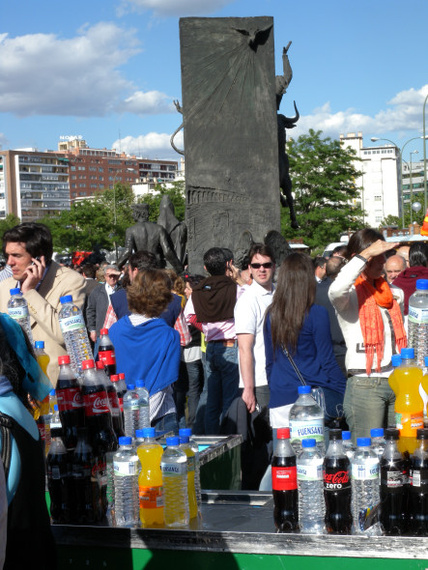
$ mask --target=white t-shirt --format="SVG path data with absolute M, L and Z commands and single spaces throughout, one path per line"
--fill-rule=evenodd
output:
M 235 320 L 235 330 L 237 335 L 242 334 L 254 334 L 254 340 L 253 352 L 254 360 L 254 374 L 255 386 L 263 386 L 268 384 L 267 380 L 265 362 L 265 352 L 263 331 L 264 319 L 266 310 L 272 302 L 273 295 L 273 291 L 268 291 L 255 281 L 248 287 L 247 287 L 236 303 L 234 312 Z M 240 370 L 240 388 L 244 387 L 242 376 Z

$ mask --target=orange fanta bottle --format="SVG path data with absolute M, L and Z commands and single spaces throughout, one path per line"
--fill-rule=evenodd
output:
M 163 485 L 161 467 L 161 459 L 163 452 L 162 446 L 155 440 L 155 428 L 145 428 L 139 431 L 144 439 L 137 449 L 137 453 L 141 464 L 141 470 L 138 481 L 139 486 L 140 518 L 143 528 L 152 527 L 161 527 L 164 523 L 164 508 Z

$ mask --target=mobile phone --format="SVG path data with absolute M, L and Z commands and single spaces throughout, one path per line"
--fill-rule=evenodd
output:
M 39 256 L 36 256 L 35 259 L 40 262 L 41 261 Z M 32 265 L 35 265 L 35 263 L 36 262 L 32 261 Z

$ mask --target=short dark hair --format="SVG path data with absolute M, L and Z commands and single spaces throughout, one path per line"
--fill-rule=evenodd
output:
M 53 253 L 53 245 L 51 232 L 47 226 L 43 224 L 31 222 L 25 222 L 14 227 L 6 231 L 3 235 L 3 253 L 5 254 L 6 245 L 11 242 L 18 243 L 23 243 L 27 252 L 34 258 L 44 256 L 47 263 L 51 261 Z
M 213 247 L 208 250 L 204 255 L 203 260 L 206 269 L 210 275 L 225 275 L 227 267 L 227 261 L 226 256 L 223 249 L 218 247 Z
M 138 272 L 134 280 L 127 288 L 127 297 L 130 311 L 150 317 L 159 317 L 164 311 L 173 299 L 171 288 L 171 282 L 169 277 L 164 270 L 158 269 L 149 269 L 142 272 Z
M 234 260 L 234 255 L 232 251 L 228 248 L 221 248 L 223 251 L 225 255 L 227 263 L 228 262 L 233 262 Z
M 325 257 L 321 256 L 316 256 L 312 261 L 315 270 L 316 269 L 319 267 L 325 267 L 327 260 Z
M 371 245 L 379 239 L 385 241 L 384 235 L 377 230 L 372 228 L 362 228 L 364 229 L 357 230 L 351 237 L 347 246 L 346 258 L 349 260 L 351 259 L 353 255 L 360 253 Z
M 144 271 L 150 269 L 154 269 L 158 268 L 158 264 L 156 256 L 151 252 L 145 250 L 141 250 L 132 254 L 129 258 L 129 263 L 132 269 L 138 269 L 138 271 Z
M 251 262 L 253 257 L 258 254 L 270 258 L 273 263 L 275 263 L 274 253 L 270 246 L 262 243 L 254 243 L 251 247 L 248 254 L 248 263 L 246 269 Z
M 87 263 L 81 266 L 81 271 L 85 277 L 95 279 L 96 275 L 96 266 L 91 263 Z
M 427 267 L 428 265 L 428 244 L 421 242 L 416 242 L 410 246 L 409 255 L 409 263 L 410 267 L 418 266 L 422 266 Z

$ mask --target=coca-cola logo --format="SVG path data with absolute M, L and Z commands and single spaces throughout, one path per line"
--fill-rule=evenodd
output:
M 93 402 L 93 408 L 96 409 L 102 409 L 106 407 L 107 406 L 107 402 L 106 398 L 98 397 L 96 397 Z
M 343 470 L 331 473 L 324 472 L 324 481 L 326 489 L 340 489 L 350 483 L 349 471 Z

